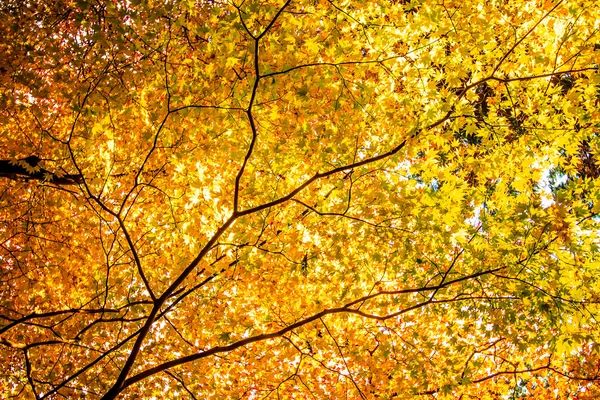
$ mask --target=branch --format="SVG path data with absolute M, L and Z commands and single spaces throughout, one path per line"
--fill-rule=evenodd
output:
M 252 154 L 257 138 L 257 130 L 252 111 L 258 88 L 260 79 L 261 79 L 259 68 L 259 41 L 272 27 L 285 8 L 290 4 L 291 0 L 288 0 L 279 10 L 265 29 L 260 35 L 256 37 L 252 35 L 246 26 L 243 20 L 240 9 L 238 7 L 239 17 L 248 34 L 254 39 L 254 72 L 255 78 L 250 98 L 246 112 L 249 122 L 251 128 L 252 136 L 250 144 L 239 171 L 235 180 L 235 184 L 233 206 L 234 213 L 238 211 L 239 197 L 239 190 L 240 182 L 245 170 L 247 164 Z
M 125 226 L 124 222 L 119 213 L 116 217 L 120 227 L 126 239 L 129 248 L 132 253 L 138 272 L 143 282 L 145 287 L 153 301 L 157 299 L 156 298 L 152 290 L 149 282 L 144 273 L 140 259 L 137 251 L 129 233 Z
M 165 291 L 160 297 L 155 300 L 154 305 L 143 327 L 138 331 L 137 338 L 123 367 L 119 376 L 111 388 L 102 399 L 114 399 L 120 392 L 123 388 L 123 384 L 138 355 L 142 344 L 158 315 L 162 306 L 166 301 L 177 289 L 181 284 L 198 265 L 203 258 L 211 249 L 221 235 L 228 229 L 231 224 L 235 221 L 236 217 L 232 215 L 217 231 L 201 250 L 197 256 L 169 287 Z
M 562 2 L 561 0 L 556 3 L 556 5 L 551 9 L 527 31 L 527 33 L 516 42 L 503 56 L 497 64 L 490 75 L 493 76 L 498 70 L 502 64 L 507 58 L 516 48 L 519 44 L 533 32 L 541 22 L 551 14 Z
M 431 299 L 411 306 L 392 314 L 380 316 L 368 314 L 350 307 L 355 304 L 377 295 L 373 295 L 363 297 L 341 307 L 326 309 L 279 330 L 271 333 L 266 333 L 243 339 L 226 346 L 217 346 L 205 351 L 186 356 L 163 363 L 156 366 L 131 377 L 125 380 L 122 385 L 121 390 L 155 374 L 165 371 L 176 366 L 191 362 L 217 354 L 230 352 L 238 348 L 243 347 L 252 343 L 280 337 L 298 328 L 320 319 L 327 315 L 345 313 L 356 314 L 366 318 L 380 320 L 386 320 L 428 305 L 457 301 L 457 299 L 440 300 L 436 301 Z M 485 271 L 445 283 L 444 287 L 464 280 L 469 279 L 496 271 L 506 267 Z M 429 290 L 435 290 L 435 286 L 426 288 L 406 289 L 406 293 Z M 470 298 L 458 299 L 459 300 L 469 300 Z
M 38 166 L 39 158 L 34 156 L 30 156 L 23 160 L 20 160 L 15 162 L 11 160 L 0 160 L 0 177 L 2 177 L 17 181 L 24 181 L 26 182 L 34 180 L 60 185 L 77 185 L 83 182 L 83 176 L 80 174 L 68 174 L 61 176 L 59 176 Z
M 337 341 L 329 329 L 326 323 L 321 318 L 321 322 L 325 328 L 328 334 L 333 341 L 348 372 L 348 377 L 351 381 L 359 393 L 362 399 L 366 400 L 366 397 L 356 382 L 352 374 L 349 366 L 346 361 L 345 357 Z

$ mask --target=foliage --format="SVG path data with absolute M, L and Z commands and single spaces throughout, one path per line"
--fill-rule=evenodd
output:
M 1 231 L 0 320 L 0 386 L 18 398 L 149 398 L 159 396 L 211 399 L 256 398 L 596 398 L 600 392 L 598 305 L 600 299 L 598 127 L 600 6 L 594 1 L 502 1 L 282 0 L 226 2 L 205 0 L 125 2 L 74 0 L 20 2 L 2 2 L 0 87 Z

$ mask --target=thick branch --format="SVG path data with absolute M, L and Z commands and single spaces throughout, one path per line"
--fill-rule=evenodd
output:
M 422 307 L 432 304 L 449 301 L 457 301 L 455 299 L 435 301 L 431 299 L 411 306 L 389 315 L 382 315 L 382 316 L 367 314 L 353 308 L 351 306 L 375 296 L 366 296 L 349 303 L 341 307 L 326 309 L 322 311 L 279 330 L 275 332 L 262 334 L 247 338 L 236 342 L 226 346 L 218 346 L 205 351 L 183 357 L 170 361 L 164 363 L 140 373 L 124 381 L 121 390 L 150 376 L 177 366 L 191 362 L 217 354 L 230 352 L 238 348 L 257 342 L 280 337 L 298 328 L 320 319 L 327 315 L 334 314 L 347 313 L 356 314 L 366 318 L 381 320 L 386 320 Z M 447 287 L 453 284 L 497 271 L 505 267 L 484 271 L 445 283 L 440 287 Z M 433 287 L 428 287 L 408 289 L 393 293 L 410 293 L 435 290 L 441 286 L 435 286 Z
M 17 181 L 42 181 L 59 185 L 75 185 L 79 184 L 84 180 L 81 174 L 70 174 L 59 176 L 51 172 L 37 166 L 40 160 L 36 156 L 31 156 L 17 162 L 9 160 L 0 160 L 0 177 L 2 177 Z M 24 164 L 28 164 L 30 168 L 25 168 Z

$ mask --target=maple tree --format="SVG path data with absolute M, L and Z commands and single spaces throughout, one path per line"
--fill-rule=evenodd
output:
M 288 398 L 597 398 L 600 394 L 599 326 L 600 276 L 599 244 L 600 172 L 598 168 L 600 77 L 600 6 L 594 1 L 351 1 L 110 1 L 62 0 L 2 3 L 1 29 L 0 102 L 1 273 L 0 278 L 0 386 L 9 397 L 28 398 Z

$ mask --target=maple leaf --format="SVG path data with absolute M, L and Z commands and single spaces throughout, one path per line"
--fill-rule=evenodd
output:
M 598 365 L 600 277 L 600 197 L 598 84 L 600 6 L 594 1 L 461 2 L 252 0 L 243 2 L 9 2 L 2 6 L 0 49 L 0 202 L 0 385 L 9 396 L 21 398 L 287 398 L 489 398 L 544 397 L 597 398 L 600 392 Z

